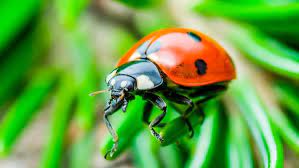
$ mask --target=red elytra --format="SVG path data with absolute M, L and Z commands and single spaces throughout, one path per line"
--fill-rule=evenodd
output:
M 236 77 L 235 69 L 232 61 L 224 49 L 215 41 L 206 35 L 196 30 L 184 28 L 171 28 L 167 29 L 163 29 L 150 34 L 139 41 L 121 58 L 117 65 L 117 67 L 134 60 L 144 57 L 150 60 L 158 66 L 162 72 L 166 74 L 169 79 L 175 83 L 182 86 L 191 87 L 207 85 L 220 82 L 230 81 Z M 198 69 L 194 63 L 199 60 L 201 60 L 205 62 L 206 69 L 204 73 L 198 73 Z M 138 53 L 138 48 L 147 41 L 145 53 Z M 147 54 L 147 50 L 151 50 L 151 46 L 158 46 L 159 46 L 157 51 Z

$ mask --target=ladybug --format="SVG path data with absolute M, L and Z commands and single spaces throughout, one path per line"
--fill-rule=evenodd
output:
M 117 149 L 118 139 L 117 133 L 113 129 L 108 117 L 121 108 L 125 112 L 128 104 L 136 95 L 140 96 L 147 101 L 144 112 L 143 117 L 144 122 L 148 123 L 151 132 L 160 142 L 164 139 L 155 131 L 155 127 L 158 126 L 165 116 L 167 111 L 167 105 L 166 100 L 172 105 L 186 105 L 185 109 L 179 111 L 184 118 L 194 111 L 199 108 L 200 103 L 214 97 L 226 89 L 230 81 L 236 77 L 234 65 L 226 51 L 215 41 L 206 35 L 196 30 L 185 28 L 170 28 L 160 30 L 152 33 L 142 39 L 133 46 L 119 61 L 115 69 L 106 77 L 106 82 L 109 88 L 105 91 L 110 91 L 111 97 L 104 111 L 104 120 L 107 127 L 114 140 L 114 145 L 111 151 L 107 152 L 112 156 Z M 161 114 L 152 121 L 148 122 L 151 109 L 155 105 L 161 110 Z M 193 130 L 191 125 L 186 118 L 186 123 L 193 135 Z M 104 92 L 102 91 L 92 93 L 92 95 Z M 203 111 L 200 115 L 204 116 Z

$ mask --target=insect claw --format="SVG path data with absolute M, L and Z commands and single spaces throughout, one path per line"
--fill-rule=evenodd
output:
M 108 153 L 109 155 L 111 151 L 108 151 L 105 155 L 104 157 L 107 161 L 108 159 L 107 160 Z
M 104 157 L 107 161 L 107 157 L 108 155 L 111 159 L 112 158 L 114 154 L 117 150 L 118 146 L 118 142 L 116 141 L 115 141 L 111 150 L 107 151 L 107 152 Z
M 107 161 L 108 160 L 107 157 L 108 159 L 108 155 L 111 159 L 116 151 L 112 149 L 108 151 L 107 152 L 104 157 Z
M 111 150 L 107 151 L 107 152 L 104 157 L 107 161 L 108 159 L 107 160 L 108 156 L 111 158 L 113 157 L 114 152 Z

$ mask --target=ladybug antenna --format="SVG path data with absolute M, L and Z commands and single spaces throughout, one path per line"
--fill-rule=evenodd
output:
M 90 93 L 89 96 L 93 96 L 106 92 L 110 90 L 106 89 L 104 90 L 102 90 Z

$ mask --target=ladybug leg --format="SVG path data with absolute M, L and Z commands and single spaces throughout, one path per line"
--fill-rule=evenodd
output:
M 157 106 L 162 112 L 162 114 L 161 114 L 157 117 L 151 122 L 150 121 L 149 127 L 153 136 L 154 136 L 161 142 L 163 141 L 162 137 L 155 131 L 154 127 L 160 124 L 160 123 L 164 117 L 165 117 L 166 113 L 167 106 L 163 99 L 156 95 L 152 93 L 147 92 L 142 95 L 145 100 L 147 100 L 152 103 L 152 104 Z
M 180 104 L 184 104 L 188 106 L 188 108 L 186 110 L 183 114 L 183 118 L 184 118 L 187 125 L 189 129 L 190 133 L 190 138 L 193 137 L 194 133 L 194 132 L 193 128 L 191 124 L 187 118 L 192 112 L 194 108 L 194 104 L 192 100 L 187 97 L 184 96 L 176 93 L 172 91 L 168 91 L 164 93 L 165 97 L 170 100 L 176 103 Z
M 105 111 L 104 116 L 104 120 L 110 134 L 112 135 L 114 144 L 113 145 L 112 149 L 106 153 L 105 158 L 106 159 L 109 153 L 110 157 L 112 157 L 112 156 L 116 151 L 118 147 L 118 136 L 114 129 L 113 128 L 108 118 L 108 116 L 112 115 L 115 112 L 109 111 Z
M 128 101 L 124 98 L 123 104 L 122 107 L 122 111 L 125 112 L 126 112 L 126 110 L 128 105 Z
M 150 123 L 149 118 L 153 108 L 153 104 L 149 102 L 148 101 L 145 105 L 143 113 L 143 116 L 142 121 L 147 124 L 149 125 Z M 156 126 L 159 127 L 163 127 L 167 124 L 165 123 L 160 123 Z
M 150 124 L 149 120 L 150 114 L 153 108 L 153 104 L 149 102 L 148 101 L 145 105 L 143 113 L 143 119 L 142 117 L 143 122 L 148 124 L 149 125 Z
M 112 149 L 106 153 L 105 158 L 106 159 L 109 154 L 111 158 L 116 151 L 118 147 L 118 140 L 119 140 L 118 136 L 116 132 L 113 128 L 108 118 L 108 117 L 116 112 L 119 107 L 120 103 L 118 103 L 122 100 L 110 100 L 107 105 L 104 111 L 104 121 L 109 132 L 112 135 L 114 144 L 113 145 Z
M 125 112 L 126 112 L 126 111 L 129 101 L 135 99 L 134 95 L 128 94 L 127 94 L 125 98 L 123 100 L 122 111 Z
M 184 119 L 186 124 L 187 124 L 190 134 L 189 136 L 191 139 L 194 135 L 194 130 L 191 124 L 187 118 L 183 116 Z

